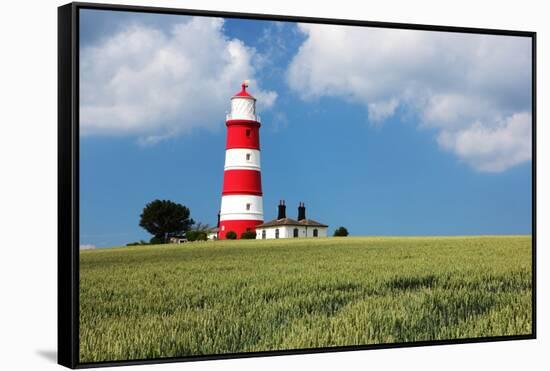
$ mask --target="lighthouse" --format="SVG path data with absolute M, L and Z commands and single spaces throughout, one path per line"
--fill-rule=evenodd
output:
M 256 99 L 247 92 L 248 82 L 244 81 L 241 87 L 241 91 L 235 94 L 231 99 L 231 111 L 226 117 L 227 134 L 224 171 L 219 228 L 219 239 L 225 239 L 229 231 L 234 231 L 239 239 L 244 232 L 254 232 L 257 225 L 263 223 L 263 209 L 260 160 L 260 146 L 259 139 L 260 119 L 256 112 Z

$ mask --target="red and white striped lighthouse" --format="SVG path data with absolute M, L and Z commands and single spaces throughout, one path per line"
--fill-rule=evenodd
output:
M 219 238 L 224 240 L 228 231 L 234 231 L 239 239 L 244 231 L 255 231 L 255 227 L 263 222 L 263 206 L 261 180 L 259 135 L 260 120 L 256 112 L 256 99 L 247 92 L 248 81 L 242 83 L 242 90 L 231 98 L 231 112 L 226 116 L 227 136 L 223 186 L 220 215 Z

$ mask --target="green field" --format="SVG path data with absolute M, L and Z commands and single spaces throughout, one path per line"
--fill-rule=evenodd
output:
M 88 362 L 336 346 L 526 334 L 531 333 L 531 236 L 489 237 L 358 237 L 313 239 L 224 241 L 80 251 L 80 362 Z

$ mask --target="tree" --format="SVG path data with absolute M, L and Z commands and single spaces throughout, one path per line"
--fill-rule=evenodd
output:
M 226 233 L 226 238 L 229 239 L 233 240 L 237 239 L 237 235 L 235 231 L 234 231 L 231 230 Z
M 345 227 L 341 226 L 335 230 L 333 236 L 338 237 L 344 237 L 349 235 L 349 233 L 347 229 Z
M 253 231 L 246 231 L 241 234 L 241 239 L 256 239 L 256 233 Z
M 186 206 L 167 200 L 154 200 L 146 205 L 140 217 L 140 221 L 139 225 L 154 236 L 151 242 L 159 243 L 166 243 L 170 237 L 182 234 L 188 231 L 195 222 L 190 217 L 190 211 Z

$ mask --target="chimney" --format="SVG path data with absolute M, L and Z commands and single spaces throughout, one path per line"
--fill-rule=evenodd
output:
M 305 204 L 302 202 L 300 202 L 298 208 L 298 218 L 297 216 L 298 221 L 300 221 L 306 219 L 305 208 Z
M 277 219 L 281 219 L 286 218 L 286 207 L 285 202 L 284 200 L 280 200 L 280 202 L 278 206 L 278 215 Z

